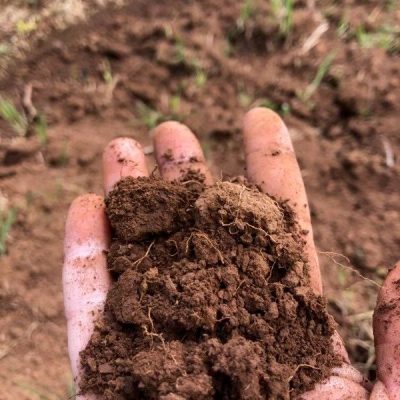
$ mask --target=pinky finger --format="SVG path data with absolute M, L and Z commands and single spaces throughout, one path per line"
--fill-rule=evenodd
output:
M 108 225 L 104 211 L 103 198 L 90 194 L 79 197 L 73 202 L 68 213 L 65 230 L 63 278 L 64 303 L 67 322 L 68 338 L 68 348 L 73 376 L 76 383 L 79 387 L 80 361 L 80 352 L 86 347 L 94 328 L 94 323 L 98 315 L 102 311 L 110 283 L 110 279 L 107 271 L 104 251 L 108 246 L 109 236 Z M 85 396 L 79 399 L 91 399 Z

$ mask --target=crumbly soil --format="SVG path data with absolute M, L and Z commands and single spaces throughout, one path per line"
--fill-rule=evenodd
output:
M 289 128 L 306 186 L 326 297 L 352 361 L 362 372 L 374 379 L 374 358 L 371 318 L 378 287 L 338 264 L 350 265 L 363 275 L 380 284 L 387 271 L 399 258 L 400 238 L 400 134 L 400 69 L 399 54 L 367 41 L 363 45 L 357 32 L 379 35 L 382 28 L 400 26 L 400 2 L 376 0 L 294 1 L 293 32 L 287 41 L 281 38 L 277 21 L 269 9 L 270 1 L 252 0 L 254 12 L 242 29 L 240 19 L 245 1 L 230 0 L 193 2 L 182 0 L 155 1 L 141 0 L 111 1 L 51 0 L 29 1 L 8 0 L 0 2 L 23 10 L 7 13 L 1 9 L 0 50 L 0 95 L 13 101 L 19 111 L 23 111 L 21 100 L 28 84 L 33 84 L 32 104 L 48 121 L 48 142 L 41 146 L 35 135 L 22 137 L 5 121 L 0 118 L 0 209 L 18 208 L 17 219 L 7 238 L 8 253 L 0 257 L 0 370 L 1 400 L 67 399 L 72 396 L 72 379 L 68 360 L 61 274 L 65 215 L 71 202 L 77 195 L 88 192 L 102 193 L 101 154 L 106 143 L 117 136 L 129 136 L 141 142 L 146 148 L 149 171 L 154 168 L 149 129 L 158 121 L 169 118 L 180 119 L 195 132 L 202 144 L 212 172 L 219 178 L 223 170 L 228 177 L 245 174 L 240 130 L 243 114 L 254 105 L 270 105 L 281 114 Z M 332 64 L 308 103 L 299 96 L 314 79 L 322 62 L 332 51 L 335 55 Z M 7 64 L 4 43 L 10 48 L 22 40 L 27 44 L 16 62 Z M 70 22 L 82 3 L 92 14 L 61 30 L 57 23 L 62 17 Z M 22 34 L 15 31 L 17 22 L 36 18 L 37 31 Z M 309 48 L 304 46 L 313 33 L 328 28 Z M 103 8 L 96 8 L 94 3 L 108 4 Z M 116 85 L 110 85 L 110 71 Z
M 171 183 L 154 178 L 125 179 L 119 183 L 106 199 L 107 212 L 113 231 L 113 240 L 107 256 L 108 267 L 115 279 L 107 298 L 104 315 L 100 319 L 88 345 L 80 355 L 84 374 L 81 386 L 83 392 L 93 392 L 104 396 L 105 400 L 140 399 L 194 399 L 289 399 L 313 388 L 316 383 L 329 376 L 332 367 L 341 363 L 333 351 L 331 340 L 334 329 L 333 319 L 328 315 L 324 298 L 313 294 L 309 286 L 309 266 L 303 255 L 304 240 L 291 210 L 257 189 L 234 182 L 220 182 L 206 189 L 198 179 Z

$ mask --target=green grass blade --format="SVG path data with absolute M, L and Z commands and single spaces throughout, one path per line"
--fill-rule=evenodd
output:
M 1 214 L 0 215 L 0 256 L 6 253 L 7 249 L 6 244 L 9 233 L 14 223 L 15 223 L 17 214 L 16 209 L 12 208 L 8 212 Z
M 16 133 L 20 135 L 25 135 L 28 125 L 27 119 L 23 114 L 19 112 L 11 101 L 4 99 L 0 97 L 0 117 L 9 123 Z
M 41 144 L 44 145 L 46 144 L 48 140 L 47 125 L 47 121 L 44 115 L 40 114 L 35 124 L 35 131 L 38 137 Z
M 309 100 L 317 90 L 325 77 L 328 73 L 334 60 L 336 56 L 336 51 L 331 51 L 323 60 L 320 65 L 316 74 L 313 80 L 309 85 L 304 92 L 303 96 L 302 96 L 305 101 Z

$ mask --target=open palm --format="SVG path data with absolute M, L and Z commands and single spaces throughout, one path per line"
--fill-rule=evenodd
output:
M 108 274 L 104 252 L 109 247 L 110 235 L 102 197 L 89 193 L 76 199 L 71 206 L 67 217 L 65 239 L 65 255 L 63 276 L 65 308 L 68 325 L 68 339 L 71 364 L 76 383 L 79 388 L 80 363 L 79 354 L 89 341 L 98 313 L 102 311 L 111 280 Z M 296 211 L 302 228 L 308 232 L 306 249 L 311 267 L 311 285 L 316 293 L 322 294 L 321 276 L 314 242 L 306 192 L 288 131 L 279 116 L 268 109 L 256 108 L 247 113 L 244 122 L 244 145 L 248 179 L 261 187 L 263 191 L 279 198 L 287 200 Z M 400 400 L 400 316 L 400 263 L 390 273 L 380 293 L 374 320 L 374 327 L 379 381 L 373 387 L 350 365 L 346 351 L 338 333 L 333 338 L 335 350 L 343 360 L 343 365 L 333 370 L 330 378 L 316 386 L 314 390 L 299 396 L 305 400 L 365 399 L 380 400 Z M 185 174 L 189 167 L 199 169 L 206 177 L 207 182 L 211 184 L 213 179 L 206 165 L 203 153 L 196 138 L 188 128 L 176 122 L 165 122 L 156 129 L 154 143 L 156 157 L 163 179 L 174 180 Z M 106 148 L 103 155 L 104 187 L 106 195 L 122 177 L 148 176 L 144 154 L 139 143 L 131 139 L 122 138 L 113 140 Z M 79 395 L 79 399 L 94 399 L 92 395 Z M 171 160 L 161 156 L 168 151 L 172 153 Z

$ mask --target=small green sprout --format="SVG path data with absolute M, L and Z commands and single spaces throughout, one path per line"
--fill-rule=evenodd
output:
M 271 100 L 264 98 L 262 98 L 257 101 L 256 101 L 255 105 L 262 107 L 265 107 L 277 112 L 279 114 L 284 117 L 285 116 L 289 115 L 291 111 L 290 105 L 286 102 L 280 103 L 275 102 Z
M 144 124 L 147 128 L 152 129 L 154 128 L 160 123 L 164 120 L 164 118 L 163 114 L 149 106 L 143 102 L 138 102 L 137 105 L 137 110 L 139 117 Z
M 29 19 L 27 20 L 21 20 L 17 21 L 16 26 L 16 30 L 19 35 L 27 35 L 35 31 L 38 27 L 38 25 L 35 19 Z
M 230 57 L 233 55 L 234 51 L 234 47 L 230 38 L 228 36 L 225 42 L 225 43 L 225 44 L 223 48 L 223 52 L 224 56 L 229 58 Z
M 207 75 L 205 71 L 200 68 L 196 68 L 194 80 L 197 87 L 200 88 L 204 87 L 207 81 Z
M 45 145 L 46 144 L 48 140 L 47 123 L 46 117 L 42 114 L 39 114 L 34 124 L 34 126 L 35 132 L 38 137 L 39 141 L 41 145 Z
M 345 38 L 347 37 L 349 33 L 350 27 L 349 23 L 346 17 L 342 17 L 337 27 L 336 32 L 339 38 Z
M 380 27 L 377 31 L 370 32 L 366 31 L 364 27 L 360 26 L 355 33 L 357 40 L 361 47 L 366 48 L 381 48 L 385 50 L 390 53 L 395 53 L 400 51 L 400 30 L 390 26 L 384 26 Z
M 5 254 L 7 251 L 7 240 L 11 229 L 16 220 L 17 213 L 15 208 L 11 208 L 10 210 L 6 211 L 0 211 L 0 256 Z
M 3 56 L 8 54 L 10 50 L 10 47 L 5 43 L 0 43 L 0 56 Z
M 29 383 L 25 382 L 16 382 L 17 386 L 19 387 L 27 393 L 29 393 L 29 397 L 35 400 L 60 400 L 60 397 L 44 389 L 36 387 Z
M 176 37 L 174 46 L 175 60 L 177 63 L 181 63 L 186 64 L 186 51 L 185 46 L 183 42 L 180 38 L 177 38 Z
M 303 93 L 300 97 L 301 97 L 303 101 L 308 101 L 314 94 L 318 89 L 326 75 L 327 75 L 336 56 L 336 52 L 331 51 L 322 61 L 313 80 L 307 87 Z
M 143 102 L 137 102 L 137 112 L 140 119 L 148 129 L 153 129 L 159 124 L 165 121 L 172 120 L 180 121 L 184 118 L 180 115 L 181 111 L 181 96 L 178 94 L 170 96 L 168 105 L 169 109 L 169 114 L 164 114 L 159 111 L 154 109 Z
M 69 380 L 68 378 L 67 387 L 67 392 L 68 400 L 72 400 L 76 398 L 77 394 L 74 381 L 72 377 Z
M 16 133 L 22 136 L 25 135 L 28 127 L 28 122 L 26 116 L 22 113 L 18 111 L 14 104 L 10 101 L 6 99 L 0 97 L 0 117 L 9 123 L 10 125 Z
M 110 63 L 108 59 L 104 59 L 101 65 L 102 73 L 102 77 L 105 83 L 109 85 L 111 85 L 112 84 L 114 79 L 113 76 L 112 69 Z
M 169 107 L 172 114 L 172 115 L 177 116 L 178 116 L 180 111 L 181 105 L 181 98 L 179 94 L 177 94 L 171 96 L 169 102 Z
M 252 103 L 254 99 L 253 98 L 252 96 L 247 93 L 243 92 L 240 92 L 238 95 L 238 100 L 240 105 L 245 108 L 249 107 Z
M 252 0 L 244 0 L 243 4 L 240 11 L 240 15 L 236 22 L 238 29 L 243 30 L 244 30 L 248 22 L 253 16 L 255 11 L 254 8 Z
M 167 24 L 165 26 L 164 24 L 162 28 L 164 33 L 165 38 L 170 39 L 172 39 L 174 35 L 173 29 L 172 29 L 171 25 Z
M 385 8 L 389 11 L 393 11 L 397 8 L 398 2 L 398 0 L 386 0 Z
M 65 166 L 68 164 L 70 157 L 69 158 L 68 147 L 68 142 L 65 140 L 61 149 L 60 153 L 58 157 L 58 161 L 57 162 L 59 166 Z
M 274 16 L 279 22 L 279 32 L 282 37 L 287 38 L 289 37 L 292 31 L 293 27 L 294 3 L 294 0 L 270 0 L 272 11 Z

